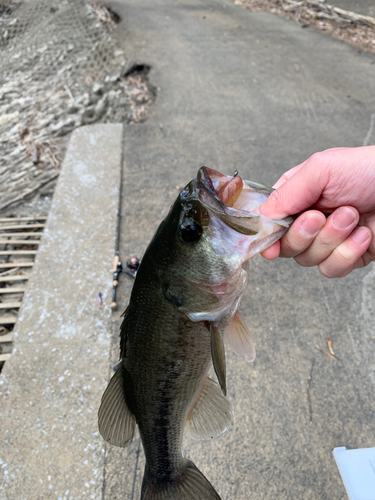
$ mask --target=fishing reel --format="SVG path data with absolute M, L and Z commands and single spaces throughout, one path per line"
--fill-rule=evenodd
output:
M 116 296 L 119 277 L 120 273 L 124 273 L 131 277 L 135 278 L 140 264 L 140 260 L 135 256 L 131 256 L 129 260 L 128 260 L 126 264 L 126 268 L 124 268 L 120 260 L 118 251 L 115 256 L 113 270 L 113 284 L 112 299 L 111 308 L 114 312 L 117 308 Z

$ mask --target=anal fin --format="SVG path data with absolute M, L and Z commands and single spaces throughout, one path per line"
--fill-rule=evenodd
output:
M 104 440 L 115 446 L 124 447 L 128 446 L 132 441 L 134 435 L 136 423 L 135 418 L 128 408 L 125 398 L 123 379 L 123 372 L 122 365 L 121 365 L 111 379 L 102 397 L 101 404 L 98 413 L 98 419 L 99 431 Z
M 224 432 L 233 422 L 233 408 L 229 401 L 222 393 L 218 384 L 207 376 L 200 393 L 196 401 L 192 407 L 188 416 L 186 426 L 192 438 L 197 439 L 209 439 L 214 438 Z

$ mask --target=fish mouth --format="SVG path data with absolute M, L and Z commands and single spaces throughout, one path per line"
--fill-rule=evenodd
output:
M 244 180 L 236 174 L 232 176 L 227 176 L 207 167 L 201 167 L 198 172 L 196 180 L 196 188 L 199 200 L 207 210 L 221 219 L 225 224 L 239 233 L 249 236 L 258 236 L 257 252 L 262 251 L 283 236 L 293 222 L 292 217 L 276 220 L 269 219 L 257 212 L 258 208 L 274 190 L 259 183 Z

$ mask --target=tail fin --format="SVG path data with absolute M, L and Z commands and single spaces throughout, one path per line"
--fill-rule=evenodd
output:
M 144 477 L 142 487 L 141 500 L 222 500 L 210 483 L 194 464 L 192 461 L 186 461 L 186 465 L 182 472 L 178 475 L 174 481 L 163 483 L 159 483 L 151 482 L 147 476 L 147 468 Z

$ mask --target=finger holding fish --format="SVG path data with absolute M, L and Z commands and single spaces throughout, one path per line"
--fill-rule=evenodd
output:
M 285 258 L 295 257 L 301 254 L 307 250 L 313 242 L 315 237 L 323 227 L 326 221 L 324 214 L 316 210 L 310 210 L 300 215 L 293 223 L 291 227 L 283 237 L 273 245 L 265 250 L 262 254 L 263 257 L 269 260 L 273 260 L 278 257 L 287 257 Z
M 350 237 L 359 221 L 359 213 L 353 206 L 344 206 L 337 209 L 327 217 L 321 212 L 317 210 L 309 210 L 301 214 L 294 222 L 286 234 L 277 242 L 272 246 L 262 252 L 262 256 L 271 261 L 277 257 L 294 258 L 299 265 L 306 267 L 311 267 L 320 264 L 328 258 L 335 249 Z
M 359 213 L 354 207 L 346 206 L 337 209 L 327 218 L 324 225 L 318 230 L 320 221 L 317 217 L 315 224 L 311 224 L 307 228 L 310 232 L 310 236 L 313 240 L 307 249 L 294 256 L 297 263 L 302 266 L 307 267 L 318 265 L 328 257 L 334 250 L 338 246 L 350 235 L 355 228 L 359 220 Z M 300 231 L 307 232 L 302 223 Z M 294 235 L 290 235 L 289 240 L 290 241 Z
M 372 235 L 371 230 L 367 227 L 357 227 L 350 236 L 335 248 L 329 256 L 318 265 L 318 269 L 321 274 L 329 278 L 337 278 L 346 276 L 354 269 L 366 266 L 368 262 L 367 262 L 364 254 L 366 254 L 371 242 Z

